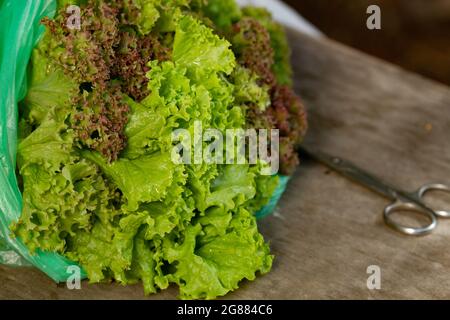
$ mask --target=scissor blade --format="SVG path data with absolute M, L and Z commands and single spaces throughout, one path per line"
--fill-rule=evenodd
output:
M 346 177 L 357 182 L 366 187 L 394 201 L 403 195 L 403 193 L 397 190 L 380 179 L 363 170 L 352 163 L 339 157 L 333 156 L 317 150 L 312 150 L 303 146 L 299 150 L 301 155 L 305 155 L 310 158 L 323 164 Z

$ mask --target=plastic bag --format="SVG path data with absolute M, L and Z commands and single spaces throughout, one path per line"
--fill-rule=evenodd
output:
M 22 197 L 18 187 L 15 173 L 17 138 L 18 104 L 26 95 L 27 89 L 26 71 L 32 50 L 44 32 L 44 28 L 39 22 L 44 16 L 53 17 L 57 6 L 57 0 L 0 0 L 0 144 L 0 263 L 15 266 L 33 265 L 43 271 L 56 282 L 64 282 L 72 274 L 67 272 L 68 268 L 77 264 L 56 253 L 38 251 L 31 255 L 25 245 L 18 239 L 10 237 L 9 225 L 20 218 L 22 206 Z M 262 218 L 273 212 L 289 181 L 289 177 L 281 176 L 279 185 L 268 205 L 256 214 L 256 218 Z M 80 267 L 82 279 L 86 277 L 85 273 Z
M 273 213 L 276 209 L 277 205 L 286 189 L 291 177 L 279 175 L 279 180 L 278 185 L 273 194 L 268 204 L 255 214 L 255 215 L 257 219 L 261 219 Z

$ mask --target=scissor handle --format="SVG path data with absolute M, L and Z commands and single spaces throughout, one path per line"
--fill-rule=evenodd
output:
M 419 189 L 417 193 L 417 197 L 421 200 L 423 199 L 426 194 L 435 191 L 443 191 L 449 193 L 450 193 L 450 186 L 443 184 L 436 183 L 434 184 L 429 184 L 425 185 Z M 443 218 L 450 218 L 450 210 L 444 211 L 446 210 L 433 210 L 438 217 Z
M 433 211 L 412 202 L 404 202 L 398 199 L 396 202 L 386 207 L 384 211 L 384 219 L 386 224 L 397 231 L 404 234 L 412 236 L 422 236 L 428 234 L 434 230 L 437 226 L 437 220 L 436 215 Z M 415 227 L 408 227 L 394 221 L 391 216 L 396 212 L 400 211 L 412 211 L 426 216 L 430 221 L 430 222 L 427 226 L 414 228 Z

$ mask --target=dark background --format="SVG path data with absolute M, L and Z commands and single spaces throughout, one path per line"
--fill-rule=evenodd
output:
M 450 0 L 284 0 L 301 13 L 306 19 L 310 21 L 329 37 L 399 65 L 405 68 L 444 83 L 450 85 Z M 368 6 L 373 4 L 380 5 L 382 16 L 382 30 L 367 30 L 366 23 Z

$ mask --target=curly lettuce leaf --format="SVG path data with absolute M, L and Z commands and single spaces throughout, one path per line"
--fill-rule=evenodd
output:
M 98 168 L 87 162 L 73 159 L 64 165 L 58 171 L 50 170 L 47 166 L 31 163 L 20 170 L 24 186 L 23 199 L 23 210 L 20 220 L 12 226 L 13 232 L 25 242 L 32 252 L 38 249 L 64 253 L 67 237 L 76 237 L 79 230 L 90 230 L 92 217 L 99 208 L 103 206 L 107 207 L 111 216 L 113 211 L 109 203 L 113 193 L 106 184 L 105 180 L 98 174 Z
M 256 191 L 254 182 L 255 174 L 249 171 L 249 165 L 226 165 L 220 167 L 221 171 L 218 177 L 211 183 L 211 194 L 206 198 L 207 207 L 221 206 L 229 210 L 236 209 L 236 208 L 255 196 Z
M 204 243 L 203 238 L 208 237 L 208 229 L 203 229 L 202 224 L 195 224 L 188 226 L 183 234 L 184 241 L 180 244 L 172 241 L 168 238 L 164 238 L 164 257 L 171 264 L 175 264 L 176 271 L 168 276 L 170 282 L 176 282 L 180 287 L 180 298 L 185 299 L 213 299 L 237 288 L 240 281 L 244 279 L 254 280 L 257 272 L 266 273 L 270 270 L 273 258 L 269 253 L 269 248 L 257 230 L 255 218 L 246 210 L 239 210 L 234 215 L 228 226 L 229 231 L 222 235 L 217 236 Z
M 161 147 L 159 141 L 165 128 L 166 120 L 162 115 L 128 98 L 126 101 L 132 111 L 125 132 L 127 139 L 127 146 L 121 156 L 130 159 L 135 159 L 145 154 L 154 152 L 160 150 Z
M 146 35 L 150 33 L 155 25 L 157 20 L 160 18 L 160 13 L 156 6 L 160 1 L 150 0 L 133 0 L 129 1 L 124 1 L 124 6 L 123 11 L 128 19 L 128 23 L 136 26 L 138 31 L 142 34 Z
M 217 268 L 217 274 L 223 286 L 229 290 L 234 290 L 238 288 L 238 284 L 242 279 L 255 280 L 257 270 L 263 274 L 270 271 L 273 259 L 269 252 L 270 251 L 262 236 L 258 231 L 256 221 L 248 211 L 242 209 L 235 214 L 229 225 L 229 231 L 225 235 L 216 237 L 198 248 L 197 254 L 207 261 L 212 262 Z M 203 241 L 201 236 L 199 242 Z M 205 238 L 209 235 L 206 233 Z
M 205 5 L 201 6 L 201 10 L 208 18 L 212 20 L 215 26 L 220 30 L 227 30 L 242 17 L 242 13 L 239 6 L 235 0 L 208 0 Z
M 196 120 L 202 121 L 206 124 L 210 120 L 212 111 L 210 107 L 211 100 L 211 96 L 207 89 L 202 85 L 195 85 L 190 78 L 185 67 L 177 65 L 169 61 L 161 63 L 154 61 L 150 63 L 151 69 L 147 76 L 150 78 L 149 87 L 151 94 L 145 99 L 141 103 L 148 108 L 152 109 L 161 116 L 166 119 L 168 129 L 179 128 L 187 128 Z
M 21 106 L 21 118 L 27 121 L 31 124 L 37 125 L 43 122 L 49 112 L 55 110 L 54 116 L 63 115 L 71 110 L 71 99 L 78 91 L 78 84 L 64 73 L 61 69 L 53 65 L 48 52 L 52 50 L 55 45 L 47 35 L 38 45 L 33 52 L 31 67 L 31 72 L 29 72 L 29 79 L 27 95 Z
M 235 66 L 235 60 L 233 52 L 230 49 L 231 44 L 226 40 L 221 38 L 213 33 L 213 30 L 205 26 L 198 20 L 189 16 L 183 16 L 180 20 L 177 26 L 174 42 L 173 55 L 174 62 L 178 65 L 183 66 L 187 68 L 212 72 L 223 72 L 227 74 L 231 73 Z
M 130 269 L 133 257 L 133 253 L 134 239 L 139 229 L 147 223 L 152 223 L 152 219 L 144 213 L 131 214 L 121 218 L 118 224 L 106 221 L 97 221 L 89 232 L 84 231 L 77 234 L 76 237 L 72 237 L 69 246 L 68 257 L 82 264 L 89 276 L 90 281 L 94 283 L 102 281 L 109 272 L 114 279 L 122 283 L 127 283 L 127 278 L 126 271 Z
M 232 79 L 235 87 L 234 94 L 236 103 L 243 105 L 256 105 L 259 110 L 264 111 L 271 103 L 270 95 L 268 86 L 258 84 L 259 77 L 254 73 L 242 66 L 238 66 L 234 71 L 232 75 Z
M 274 51 L 274 62 L 272 69 L 277 79 L 277 82 L 281 85 L 292 85 L 292 69 L 290 61 L 291 52 L 283 26 L 274 21 L 270 12 L 266 8 L 253 7 L 249 6 L 242 9 L 243 15 L 249 17 L 255 18 L 259 22 L 266 28 L 270 35 L 271 45 Z
M 143 156 L 134 160 L 122 158 L 117 161 L 110 164 L 99 154 L 84 151 L 82 155 L 100 167 L 106 176 L 110 178 L 117 186 L 121 191 L 127 201 L 128 210 L 133 211 L 137 210 L 141 203 L 160 201 L 166 197 L 169 189 L 174 182 L 174 177 L 178 170 L 183 170 L 183 166 L 175 165 L 169 153 L 157 154 Z
M 56 114 L 67 112 L 70 108 L 70 102 L 78 87 L 74 82 L 64 75 L 62 71 L 57 70 L 44 78 L 41 81 L 33 79 L 28 89 L 28 93 L 23 105 L 25 109 L 21 109 L 24 114 L 24 118 L 27 118 L 32 123 L 41 123 L 45 118 L 49 111 L 56 110 Z
M 59 116 L 53 111 L 46 115 L 46 119 L 30 134 L 19 142 L 17 154 L 17 161 L 20 169 L 31 163 L 35 163 L 43 165 L 50 169 L 59 169 L 61 163 L 69 163 L 71 159 L 71 154 L 73 143 L 73 134 L 65 122 L 65 118 L 58 119 Z

